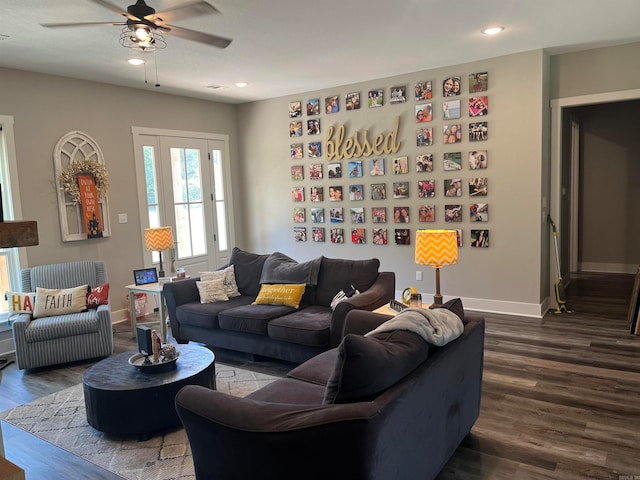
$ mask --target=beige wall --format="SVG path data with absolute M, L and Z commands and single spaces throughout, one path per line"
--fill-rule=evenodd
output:
M 125 308 L 125 285 L 132 283 L 132 269 L 144 266 L 141 226 L 138 209 L 131 126 L 229 134 L 231 158 L 237 157 L 236 107 L 229 105 L 95 83 L 0 68 L 0 114 L 13 115 L 23 218 L 38 221 L 40 246 L 26 248 L 29 265 L 33 265 L 78 260 L 101 259 L 106 261 L 111 288 L 111 297 L 115 309 Z M 62 243 L 55 184 L 53 151 L 57 142 L 64 134 L 76 130 L 84 132 L 94 139 L 103 151 L 111 185 L 108 196 L 112 235 L 107 238 Z M 128 224 L 118 224 L 118 213 L 128 213 Z M 232 165 L 232 175 L 237 175 L 235 161 Z M 241 209 L 242 199 L 238 197 L 236 203 Z

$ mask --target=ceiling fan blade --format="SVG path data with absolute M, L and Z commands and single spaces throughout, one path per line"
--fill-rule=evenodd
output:
M 122 16 L 131 20 L 138 20 L 138 18 L 130 14 L 116 5 L 108 1 L 104 0 L 90 0 L 92 2 L 102 6 L 107 9 L 112 11 Z
M 201 32 L 199 32 L 171 25 L 163 25 L 171 29 L 166 32 L 174 36 L 193 41 L 221 48 L 226 48 L 233 40 L 222 37 Z
M 126 22 L 83 22 L 79 23 L 51 23 L 41 24 L 41 26 L 48 28 L 56 28 L 77 27 L 96 26 L 101 25 L 122 26 L 126 25 Z
M 171 8 L 169 8 L 145 18 L 155 23 L 164 24 L 184 19 L 203 15 L 220 13 L 218 9 L 205 1 L 201 0 L 193 0 Z

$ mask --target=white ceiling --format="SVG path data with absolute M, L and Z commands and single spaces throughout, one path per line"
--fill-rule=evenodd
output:
M 234 39 L 231 45 L 223 50 L 166 35 L 167 49 L 144 54 L 122 47 L 119 42 L 122 27 L 108 25 L 59 29 L 43 28 L 40 23 L 124 21 L 116 13 L 88 0 L 0 0 L 0 66 L 231 103 L 239 103 L 294 94 L 547 47 L 554 53 L 640 41 L 640 0 L 239 0 L 207 0 L 222 13 L 178 21 L 175 25 Z M 188 0 L 147 0 L 159 12 Z M 482 36 L 480 29 L 489 25 L 504 25 L 505 33 L 495 37 Z M 135 56 L 146 58 L 146 66 L 130 66 L 126 60 Z M 110 0 L 124 10 L 135 0 Z M 233 84 L 239 81 L 250 82 L 242 90 Z M 223 87 L 214 90 L 211 85 Z

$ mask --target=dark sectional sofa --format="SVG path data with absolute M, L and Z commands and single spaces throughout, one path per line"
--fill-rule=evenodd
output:
M 339 347 L 323 353 L 295 368 L 288 374 L 242 399 L 194 385 L 185 387 L 176 396 L 176 408 L 189 438 L 198 479 L 257 478 L 264 480 L 324 480 L 330 478 L 357 480 L 429 480 L 437 476 L 478 418 L 480 409 L 484 343 L 484 317 L 462 312 L 464 330 L 459 337 L 440 347 L 430 346 L 414 332 L 401 330 L 362 336 L 391 317 L 371 312 L 352 310 L 347 314 L 345 336 Z
M 173 336 L 179 343 L 193 341 L 216 347 L 298 363 L 303 362 L 339 344 L 342 336 L 345 316 L 353 309 L 373 310 L 389 302 L 395 296 L 395 274 L 391 272 L 379 272 L 379 259 L 354 260 L 320 257 L 309 262 L 300 263 L 278 252 L 271 254 L 254 254 L 234 247 L 229 264 L 234 266 L 235 279 L 240 295 L 221 302 L 201 303 L 195 278 L 165 284 L 163 288 Z M 312 273 L 313 281 L 307 285 L 299 308 L 283 305 L 254 304 L 262 283 L 298 283 L 301 271 Z M 331 303 L 336 294 L 353 285 L 360 293 L 341 302 L 332 310 Z

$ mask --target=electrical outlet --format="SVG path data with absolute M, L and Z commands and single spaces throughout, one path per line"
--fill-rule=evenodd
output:
M 126 223 L 128 222 L 128 218 L 126 213 L 122 213 L 118 214 L 118 219 L 119 223 Z
M 416 280 L 418 281 L 422 281 L 422 271 L 416 271 Z

